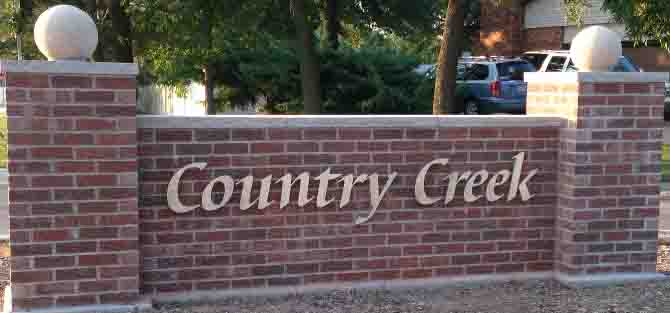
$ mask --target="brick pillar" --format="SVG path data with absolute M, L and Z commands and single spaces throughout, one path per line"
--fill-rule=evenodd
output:
M 660 166 L 663 120 L 664 82 L 668 74 L 652 73 L 531 73 L 526 76 L 528 83 L 528 114 L 560 115 L 567 120 L 560 136 L 556 258 L 556 274 L 560 280 L 569 283 L 586 283 L 604 279 L 643 279 L 656 277 L 656 250 L 658 230 Z
M 46 308 L 111 304 L 124 305 L 136 302 L 139 295 L 139 275 L 136 136 L 136 64 L 65 62 L 21 62 L 1 61 L 0 70 L 6 74 L 9 134 L 10 209 L 12 266 L 11 278 L 14 311 Z

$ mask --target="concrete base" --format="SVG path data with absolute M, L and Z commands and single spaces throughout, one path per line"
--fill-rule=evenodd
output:
M 670 276 L 659 273 L 633 273 L 611 274 L 589 275 L 568 275 L 557 273 L 553 276 L 558 282 L 570 288 L 599 287 L 606 287 L 619 284 L 627 283 L 642 282 L 665 281 L 670 281 Z
M 26 311 L 16 311 L 12 313 L 135 313 L 150 309 L 152 304 L 169 303 L 212 303 L 228 297 L 278 297 L 296 295 L 315 294 L 329 292 L 334 290 L 351 289 L 367 290 L 371 289 L 400 290 L 419 288 L 461 287 L 472 287 L 501 282 L 544 280 L 553 279 L 570 288 L 605 287 L 624 283 L 662 281 L 670 281 L 670 277 L 663 274 L 652 273 L 590 275 L 572 276 L 551 272 L 539 272 L 535 273 L 525 273 L 482 275 L 399 281 L 383 281 L 359 283 L 331 284 L 321 284 L 305 286 L 261 288 L 164 294 L 153 297 L 147 297 L 140 303 L 133 305 L 105 305 L 73 307 Z M 11 299 L 11 290 L 5 296 L 9 294 Z M 6 309 L 3 313 L 11 312 Z
M 141 303 L 143 304 L 129 305 L 94 305 L 90 306 L 68 307 L 59 308 L 51 309 L 35 310 L 27 311 L 15 311 L 11 313 L 133 313 L 142 312 L 151 309 L 150 303 Z
M 553 272 L 539 272 L 535 273 L 524 273 L 480 275 L 440 278 L 394 281 L 380 281 L 360 283 L 319 284 L 304 286 L 292 286 L 265 288 L 258 288 L 182 293 L 164 294 L 151 298 L 156 303 L 160 303 L 213 302 L 228 297 L 278 297 L 290 295 L 298 295 L 324 293 L 335 290 L 350 289 L 366 290 L 371 289 L 402 290 L 416 288 L 461 287 L 467 287 L 483 285 L 498 282 L 542 280 L 553 278 Z

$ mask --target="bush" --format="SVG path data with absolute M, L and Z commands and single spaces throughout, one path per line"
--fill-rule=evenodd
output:
M 431 110 L 432 96 L 432 82 L 427 78 L 414 72 L 420 62 L 414 57 L 401 55 L 394 51 L 385 49 L 352 49 L 344 48 L 336 51 L 330 50 L 321 51 L 321 84 L 323 99 L 323 114 L 429 114 Z M 269 113 L 298 113 L 302 111 L 302 103 L 300 86 L 299 61 L 291 50 L 278 47 L 257 51 L 246 50 L 229 53 L 219 65 L 219 87 L 216 92 L 222 107 L 246 106 L 250 103 L 262 103 L 262 110 Z

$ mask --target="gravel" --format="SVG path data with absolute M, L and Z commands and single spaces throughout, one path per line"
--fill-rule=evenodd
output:
M 9 283 L 10 276 L 9 274 L 10 272 L 9 257 L 0 256 L 0 311 L 2 310 L 4 301 L 4 295 L 5 287 L 10 284 Z
M 427 288 L 395 291 L 383 290 L 339 290 L 321 294 L 268 298 L 227 298 L 215 303 L 191 305 L 166 305 L 156 309 L 151 313 L 222 313 L 226 312 L 245 313 L 309 313 L 399 313 L 403 312 L 422 313 L 464 313 L 485 312 L 508 313 L 532 313 L 567 312 L 584 313 L 601 312 L 605 313 L 632 312 L 670 312 L 670 282 L 620 285 L 608 288 L 594 288 L 568 289 L 552 281 L 529 281 L 492 284 L 483 286 L 467 288 L 461 287 Z

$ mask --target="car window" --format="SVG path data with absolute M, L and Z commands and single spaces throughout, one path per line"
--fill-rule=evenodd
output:
M 566 72 L 577 72 L 579 71 L 577 67 L 575 65 L 571 59 L 566 69 Z
M 637 72 L 640 70 L 626 58 L 622 56 L 617 64 L 609 67 L 609 71 L 612 72 Z M 571 59 L 566 70 L 566 72 L 576 72 L 579 70 L 578 69 L 574 64 L 572 60 Z
M 522 58 L 528 61 L 529 62 L 537 69 L 541 68 L 544 62 L 548 56 L 547 54 L 525 54 Z
M 472 64 L 466 71 L 464 75 L 464 79 L 467 80 L 486 80 L 489 76 L 489 69 L 488 65 L 476 64 Z
M 551 57 L 550 61 L 547 67 L 546 72 L 562 72 L 564 66 L 567 59 L 567 57 L 557 56 L 553 56 L 555 57 Z
M 457 69 L 457 80 L 463 80 L 466 72 L 466 66 L 462 64 L 458 64 Z
M 528 62 L 520 61 L 513 62 L 500 63 L 496 65 L 499 77 L 501 79 L 523 80 L 523 76 L 522 73 L 531 72 L 535 72 L 536 68 Z
M 610 71 L 615 72 L 639 72 L 639 68 L 635 65 L 626 57 L 621 57 L 616 65 L 610 67 Z

